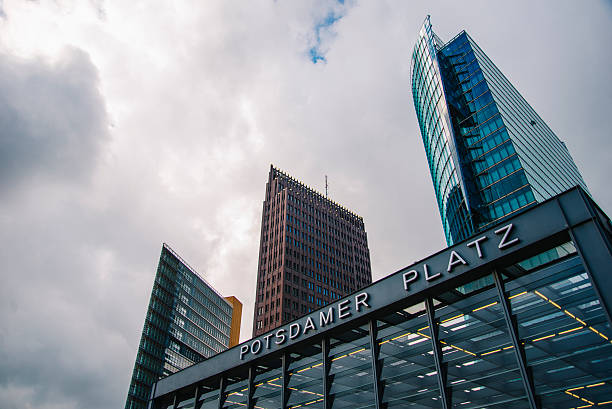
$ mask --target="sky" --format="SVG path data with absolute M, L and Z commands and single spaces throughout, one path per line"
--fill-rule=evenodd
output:
M 605 212 L 612 215 L 612 196 L 607 179 L 612 172 L 610 126 L 612 52 L 612 4 L 608 1 L 334 1 L 248 1 L 0 0 L 0 259 L 0 407 L 5 408 L 118 408 L 124 405 L 162 243 L 166 242 L 223 295 L 235 295 L 244 303 L 242 341 L 251 336 L 262 204 L 270 163 L 321 192 L 328 176 L 330 198 L 364 217 L 375 281 L 446 246 L 412 101 L 409 66 L 412 47 L 425 16 L 430 13 L 435 32 L 446 41 L 465 28 L 568 147 L 593 196 Z

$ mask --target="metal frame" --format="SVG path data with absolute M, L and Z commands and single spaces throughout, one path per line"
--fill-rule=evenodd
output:
M 382 395 L 384 384 L 383 386 L 380 380 L 380 365 L 379 358 L 380 346 L 377 340 L 378 337 L 377 324 L 375 320 L 369 320 L 369 329 L 371 358 L 373 381 L 376 409 L 382 409 Z
M 322 382 L 323 380 L 324 409 L 330 409 L 332 406 L 332 401 L 330 398 L 330 391 L 331 381 L 329 375 L 331 366 L 331 362 L 329 358 L 330 343 L 328 337 L 324 337 L 321 342 L 322 348 L 323 377 Z
M 255 405 L 255 403 L 253 399 L 253 397 L 255 390 L 254 381 L 255 373 L 255 368 L 253 365 L 249 367 L 248 376 L 247 407 L 249 409 L 253 409 Z
M 393 290 L 388 283 L 394 284 L 397 276 L 410 269 L 425 263 L 432 263 L 442 252 L 398 272 L 368 287 L 374 295 L 386 295 L 390 302 L 365 314 L 353 313 L 353 317 L 340 325 L 331 325 L 320 333 L 320 339 L 305 337 L 300 343 L 314 342 L 320 343 L 323 368 L 323 408 L 329 409 L 333 408 L 334 398 L 330 392 L 334 377 L 330 375 L 330 337 L 336 332 L 367 323 L 371 350 L 372 378 L 376 409 L 384 408 L 384 383 L 381 379 L 380 349 L 376 317 L 420 301 L 425 303 L 440 396 L 443 409 L 450 408 L 453 402 L 447 379 L 447 369 L 443 361 L 442 346 L 438 337 L 439 326 L 435 314 L 432 296 L 492 272 L 504 320 L 515 354 L 516 364 L 523 383 L 527 400 L 531 409 L 540 409 L 540 403 L 534 387 L 533 377 L 525 356 L 524 347 L 519 337 L 517 323 L 512 311 L 501 274 L 500 266 L 509 265 L 565 241 L 569 237 L 574 243 L 583 266 L 591 280 L 608 319 L 612 323 L 610 307 L 612 303 L 612 282 L 609 278 L 609 267 L 612 263 L 612 227 L 605 224 L 605 216 L 581 189 L 576 188 L 515 216 L 510 221 L 520 228 L 521 218 L 535 224 L 522 237 L 526 237 L 512 252 L 501 254 L 496 252 L 491 262 L 482 264 L 452 276 L 444 284 L 444 278 L 435 281 L 436 285 L 407 294 L 403 300 L 397 301 L 388 293 Z M 167 387 L 182 380 L 180 376 L 174 375 L 155 384 L 149 404 L 150 409 L 156 408 L 154 399 L 173 395 L 173 408 L 176 408 L 178 391 L 190 386 L 195 387 L 195 405 L 201 392 L 200 383 L 206 379 L 202 377 L 189 385 L 180 385 L 167 393 Z M 226 368 L 215 372 L 223 354 L 183 371 L 186 376 L 188 371 L 208 365 L 206 373 L 220 376 L 219 387 L 219 409 L 223 409 L 225 389 L 227 385 Z M 299 342 L 286 345 L 281 352 L 283 382 L 281 394 L 282 409 L 288 408 L 289 393 L 288 388 L 289 348 L 299 348 Z M 263 353 L 240 363 L 249 370 L 247 407 L 252 409 L 255 405 L 253 398 L 255 366 L 270 353 Z M 465 242 L 449 248 L 453 250 Z M 164 392 L 158 392 L 162 383 Z
M 509 300 L 505 293 L 504 283 L 499 272 L 496 269 L 493 273 L 495 284 L 507 327 L 512 343 L 524 388 L 531 409 L 540 409 L 540 406 L 536 398 L 532 375 L 527 365 L 525 353 L 523 345 L 520 341 L 516 320 L 514 316 L 511 312 L 511 308 Z
M 200 385 L 196 385 L 196 388 L 194 396 L 194 408 L 197 409 L 197 404 L 201 394 L 201 389 Z
M 603 214 L 591 200 L 584 200 L 584 204 L 587 208 L 592 217 L 587 222 L 581 223 L 574 223 L 573 217 L 574 210 L 566 204 L 559 202 L 563 217 L 567 224 L 569 234 L 576 247 L 576 249 L 591 280 L 593 281 L 595 290 L 604 307 L 608 320 L 612 323 L 612 281 L 609 277 L 609 258 L 612 257 L 612 250 L 610 242 L 606 238 L 600 218 Z M 578 191 L 584 199 L 586 194 L 580 189 Z M 588 252 L 584 252 L 586 242 L 590 248 Z
M 438 381 L 439 393 L 443 409 L 449 409 L 451 406 L 451 390 L 446 386 L 447 382 L 447 367 L 442 361 L 442 356 L 441 345 L 438 338 L 438 334 L 439 326 L 437 321 L 435 318 L 435 312 L 432 299 L 431 297 L 427 297 L 425 301 L 426 310 L 430 332 L 433 355 L 437 374 L 436 375 Z
M 289 381 L 288 376 L 288 369 L 290 357 L 285 351 L 281 358 L 282 363 L 281 366 L 281 378 L 282 382 L 281 399 L 281 408 L 284 409 L 286 408 L 289 397 L 288 385 Z
M 218 409 L 222 409 L 225 403 L 225 399 L 226 399 L 225 395 L 227 383 L 226 377 L 225 376 L 221 376 L 219 382 L 219 392 Z

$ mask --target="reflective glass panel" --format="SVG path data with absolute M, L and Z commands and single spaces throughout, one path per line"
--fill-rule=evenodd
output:
M 375 408 L 373 388 L 372 364 L 368 326 L 361 326 L 347 330 L 330 338 L 330 379 L 331 385 L 330 392 L 331 408 Z
M 219 391 L 217 387 L 207 386 L 200 386 L 200 395 L 196 409 L 218 409 Z
M 388 409 L 409 407 L 417 409 L 424 408 L 439 408 L 440 404 L 438 383 L 430 338 L 422 332 L 424 327 L 429 327 L 425 310 L 424 303 L 420 303 L 414 306 L 394 312 L 377 321 L 378 329 L 378 342 L 380 347 L 379 358 L 381 364 L 381 382 L 384 386 L 382 400 Z
M 179 409 L 194 409 L 195 399 L 195 389 L 192 389 L 188 391 L 183 393 L 179 393 L 177 397 L 177 403 L 176 408 Z
M 454 290 L 449 291 L 436 297 L 437 303 L 435 314 L 438 325 L 438 335 L 442 350 L 442 361 L 448 372 L 447 381 L 453 407 L 470 408 L 494 407 L 499 408 L 528 408 L 522 379 L 519 374 L 517 362 L 502 309 L 499 303 L 498 292 L 491 277 L 488 276 Z
M 323 408 L 323 373 L 322 350 L 320 343 L 315 343 L 301 348 L 297 351 L 289 354 L 290 359 L 288 367 L 288 408 L 292 409 L 306 406 L 309 408 L 318 409 Z
M 592 283 L 572 245 L 569 243 L 519 263 L 507 271 L 506 290 L 511 302 L 512 313 L 517 319 L 519 336 L 524 344 L 526 359 L 533 375 L 536 394 L 540 397 L 543 408 L 569 408 L 612 405 L 612 347 L 610 340 L 612 335 L 608 321 L 593 288 Z
M 227 380 L 227 386 L 224 395 L 224 402 L 223 409 L 236 409 L 241 408 L 247 405 L 248 397 L 248 374 L 245 373 L 238 376 L 230 376 Z
M 172 409 L 173 405 L 173 401 L 174 399 L 173 395 L 169 395 L 160 399 L 156 404 L 158 408 L 163 409 Z
M 253 402 L 255 408 L 266 409 L 277 409 L 282 407 L 281 399 L 282 389 L 282 363 L 281 359 L 275 359 L 255 367 Z

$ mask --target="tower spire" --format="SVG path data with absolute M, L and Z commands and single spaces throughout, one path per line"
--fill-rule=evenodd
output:
M 326 198 L 328 198 L 328 179 L 326 174 L 325 176 L 325 188 Z

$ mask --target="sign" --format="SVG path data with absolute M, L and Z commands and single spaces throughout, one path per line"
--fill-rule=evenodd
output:
M 423 290 L 431 282 L 442 279 L 454 273 L 461 267 L 467 266 L 472 267 L 486 262 L 487 258 L 492 256 L 499 257 L 499 251 L 503 252 L 521 241 L 515 233 L 511 223 L 462 245 L 452 247 L 421 264 L 417 266 L 410 266 L 410 270 L 391 278 L 398 281 L 391 286 L 404 289 L 404 298 L 407 292 L 412 293 Z M 261 352 L 283 347 L 287 343 L 339 324 L 344 320 L 360 315 L 369 309 L 373 308 L 377 309 L 393 301 L 394 297 L 379 297 L 379 305 L 374 305 L 371 290 L 375 283 L 363 291 L 306 316 L 296 322 L 281 327 L 274 331 L 242 344 L 239 351 L 240 361 L 251 355 L 257 355 Z M 491 252 L 492 245 L 496 251 Z

